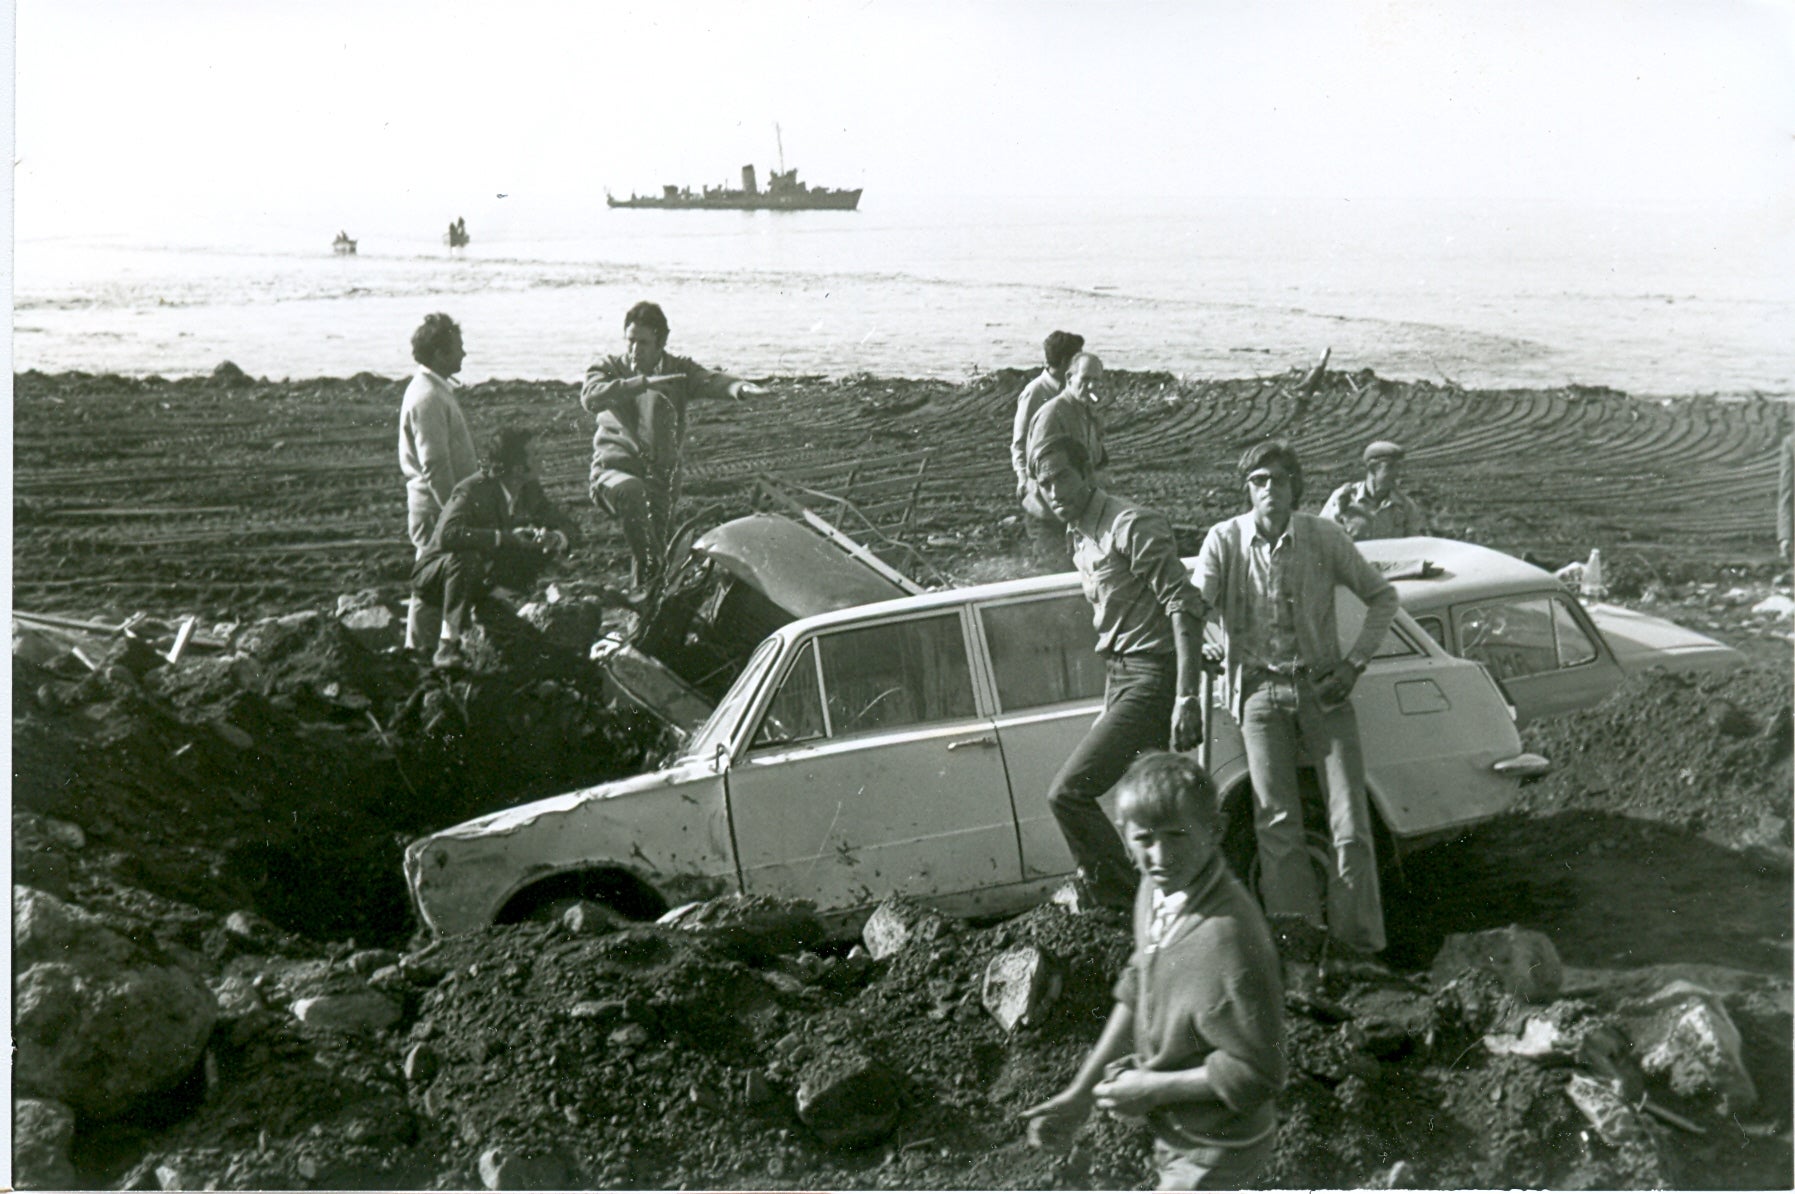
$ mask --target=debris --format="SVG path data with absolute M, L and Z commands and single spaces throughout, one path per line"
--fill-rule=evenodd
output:
M 1646 1074 L 1665 1078 L 1674 1092 L 1684 1097 L 1716 1097 L 1726 1115 L 1747 1111 L 1757 1103 L 1757 1089 L 1744 1065 L 1740 1035 L 1717 995 L 1680 979 L 1642 1000 L 1629 1002 L 1621 1008 Z
M 1557 995 L 1563 981 L 1562 964 L 1550 940 L 1540 933 L 1511 925 L 1505 928 L 1466 934 L 1451 934 L 1445 940 L 1429 969 L 1437 981 L 1444 981 L 1467 970 L 1481 970 L 1497 978 L 1508 992 L 1527 1002 L 1542 1003 Z
M 1021 1025 L 1038 1025 L 1061 993 L 1064 984 L 1061 969 L 1051 955 L 1033 946 L 1018 946 L 1005 951 L 993 958 L 986 968 L 981 993 L 982 1006 L 1009 1032 Z
M 524 1152 L 495 1147 L 483 1151 L 478 1160 L 478 1168 L 482 1184 L 487 1190 L 553 1190 L 569 1187 L 571 1175 L 568 1163 L 555 1152 Z
M 884 1065 L 847 1045 L 829 1050 L 804 1066 L 797 1092 L 796 1105 L 798 1117 L 827 1148 L 862 1148 L 887 1136 L 894 1126 L 901 1109 L 901 1091 L 896 1077 Z
M 1616 1147 L 1639 1144 L 1647 1140 L 1646 1131 L 1634 1109 L 1621 1098 L 1613 1082 L 1574 1072 L 1568 1081 L 1567 1092 L 1572 1102 L 1587 1119 L 1605 1142 Z
M 897 954 L 913 941 L 930 941 L 949 929 L 949 924 L 940 913 L 916 901 L 900 896 L 891 896 L 880 904 L 869 917 L 862 931 L 862 941 L 873 960 L 883 960 Z
M 298 1000 L 291 1006 L 294 1017 L 307 1026 L 327 1031 L 366 1035 L 374 1035 L 396 1024 L 400 1017 L 400 1008 L 387 996 L 371 989 L 338 994 L 315 996 Z

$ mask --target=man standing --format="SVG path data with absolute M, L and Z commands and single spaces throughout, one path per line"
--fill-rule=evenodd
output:
M 1080 445 L 1096 482 L 1109 462 L 1096 406 L 1099 400 L 1097 386 L 1103 375 L 1103 363 L 1094 353 L 1078 352 L 1069 363 L 1064 391 L 1046 402 L 1035 415 L 1029 429 L 1029 451 L 1031 460 L 1042 445 L 1057 439 L 1071 439 Z M 1037 489 L 1024 494 L 1024 510 L 1031 520 L 1031 535 L 1036 536 L 1043 562 L 1063 570 L 1072 562 L 1067 554 L 1064 522 L 1056 516 Z
M 477 471 L 476 452 L 469 427 L 455 396 L 451 379 L 459 370 L 465 358 L 461 330 L 446 313 L 429 314 L 412 335 L 412 351 L 419 368 L 405 391 L 399 421 L 398 452 L 407 492 L 407 532 L 415 550 L 414 560 L 424 555 L 440 512 L 457 485 Z M 414 595 L 408 611 L 405 646 L 410 650 L 429 650 L 438 637 L 442 614 L 439 606 L 424 603 Z
M 1067 368 L 1073 356 L 1083 350 L 1084 338 L 1077 334 L 1055 329 L 1043 340 L 1044 370 L 1023 389 L 1018 399 L 1013 425 L 1010 453 L 1017 486 L 1017 498 L 1027 499 L 1032 484 L 1028 468 L 1028 435 L 1034 416 L 1045 403 L 1059 394 L 1064 389 Z M 1056 519 L 1042 515 L 1036 502 L 1034 507 L 1024 500 L 1024 524 L 1036 556 L 1044 562 L 1064 560 L 1064 526 Z
M 678 497 L 688 402 L 700 396 L 738 398 L 766 394 L 765 388 L 725 373 L 710 371 L 690 360 L 664 352 L 670 326 L 660 306 L 646 301 L 635 304 L 624 316 L 625 352 L 593 364 L 587 371 L 580 398 L 583 409 L 597 416 L 589 489 L 592 502 L 619 522 L 632 556 L 632 586 L 646 585 L 658 577 L 671 528 L 670 519 Z
M 1201 602 L 1175 549 L 1171 526 L 1162 516 L 1130 505 L 1098 488 L 1082 441 L 1066 436 L 1038 444 L 1030 462 L 1032 476 L 1047 508 L 1067 525 L 1072 557 L 1092 606 L 1098 653 L 1106 662 L 1105 708 L 1057 774 L 1049 789 L 1049 803 L 1093 902 L 1123 910 L 1131 906 L 1137 877 L 1119 834 L 1097 803 L 1142 751 L 1191 748 L 1201 736 L 1204 712 L 1199 706 Z
M 1344 484 L 1331 493 L 1319 516 L 1340 523 L 1354 541 L 1426 535 L 1424 517 L 1418 504 L 1399 488 L 1401 465 L 1406 450 L 1399 444 L 1391 441 L 1376 441 L 1365 447 L 1362 457 L 1367 472 L 1364 480 Z
M 443 609 L 441 634 L 433 661 L 438 668 L 462 664 L 461 642 L 469 612 L 495 588 L 529 589 L 550 557 L 564 554 L 578 539 L 578 526 L 547 497 L 529 466 L 528 445 L 532 435 L 528 430 L 505 426 L 484 446 L 478 473 L 459 484 L 444 507 L 428 545 L 413 568 L 413 593 Z
M 1304 489 L 1300 462 L 1289 444 L 1275 439 L 1249 449 L 1238 464 L 1252 511 L 1212 526 L 1202 545 L 1193 581 L 1204 603 L 1192 608 L 1218 614 L 1226 632 L 1226 678 L 1232 711 L 1241 728 L 1254 795 L 1261 898 L 1267 913 L 1295 913 L 1320 926 L 1323 910 L 1306 849 L 1296 763 L 1299 741 L 1319 771 L 1326 798 L 1337 880 L 1328 894 L 1327 928 L 1332 939 L 1351 950 L 1376 954 L 1386 943 L 1359 733 L 1349 694 L 1387 632 L 1399 606 L 1396 591 L 1365 559 L 1337 523 L 1294 511 Z M 1368 606 L 1362 627 L 1352 647 L 1342 654 L 1335 612 L 1335 589 L 1344 584 Z

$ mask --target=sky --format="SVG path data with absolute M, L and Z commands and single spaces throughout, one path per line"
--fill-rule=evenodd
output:
M 775 122 L 783 128 L 785 159 L 815 185 L 865 186 L 883 197 L 1041 195 L 1512 197 L 1595 202 L 1665 199 L 1795 203 L 1795 0 L 1408 0 L 1205 0 L 1201 3 L 1081 0 L 729 0 L 467 3 L 460 0 L 19 0 L 16 11 L 16 235 L 152 229 L 169 220 L 324 220 L 369 207 L 436 226 L 442 212 L 506 193 L 549 210 L 579 210 L 614 192 L 733 181 L 743 163 L 775 164 Z

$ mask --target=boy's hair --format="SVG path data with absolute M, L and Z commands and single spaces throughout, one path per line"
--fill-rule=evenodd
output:
M 1081 335 L 1056 329 L 1046 337 L 1043 343 L 1044 358 L 1049 367 L 1061 371 L 1065 370 L 1072 357 L 1083 349 L 1085 341 Z
M 1242 486 L 1251 473 L 1274 462 L 1283 465 L 1290 478 L 1293 503 L 1301 501 L 1305 487 L 1302 466 L 1293 447 L 1284 439 L 1271 439 L 1252 446 L 1241 457 L 1238 464 L 1238 475 Z
M 1123 821 L 1145 826 L 1194 825 L 1204 830 L 1219 844 L 1221 831 L 1218 794 L 1212 777 L 1190 756 L 1163 751 L 1153 751 L 1140 755 L 1117 783 L 1117 816 Z
M 501 428 L 482 443 L 479 455 L 479 464 L 483 471 L 493 476 L 507 476 L 527 461 L 527 448 L 533 437 L 533 431 L 512 425 L 508 425 Z

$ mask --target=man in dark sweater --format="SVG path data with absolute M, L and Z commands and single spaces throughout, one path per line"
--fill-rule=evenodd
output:
M 444 608 L 441 635 L 433 660 L 437 667 L 455 666 L 464 662 L 460 646 L 468 615 L 495 588 L 529 589 L 550 557 L 562 555 L 578 540 L 578 526 L 546 496 L 531 469 L 527 450 L 532 432 L 505 426 L 481 450 L 480 471 L 456 486 L 442 511 L 428 544 L 413 569 L 411 586 L 420 599 Z
M 1263 914 L 1228 869 L 1220 853 L 1217 791 L 1207 773 L 1187 756 L 1158 752 L 1139 757 L 1117 785 L 1118 813 L 1130 852 L 1143 875 L 1134 910 L 1134 954 L 1115 990 L 1116 1003 L 1097 1043 L 1065 1091 L 1023 1112 L 1035 1147 L 1063 1149 L 1094 1107 L 1145 1121 L 1154 1133 L 1161 1189 L 1238 1189 L 1253 1181 L 1271 1157 L 1276 1133 L 1275 1097 L 1288 1077 L 1282 1042 L 1282 993 L 1278 959 Z

